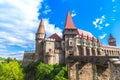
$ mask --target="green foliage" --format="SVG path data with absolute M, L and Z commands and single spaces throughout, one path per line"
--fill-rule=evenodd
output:
M 40 80 L 48 80 L 49 79 L 49 75 L 53 70 L 54 69 L 52 65 L 44 64 L 45 63 L 40 63 L 37 67 L 36 65 L 36 69 L 35 80 L 39 79 Z
M 68 75 L 66 67 L 61 65 L 55 64 L 56 65 L 45 64 L 41 62 L 33 62 L 28 65 L 29 66 L 24 67 L 24 71 L 23 69 L 20 64 L 20 63 L 21 62 L 14 59 L 9 58 L 5 59 L 5 62 L 0 62 L 0 80 L 30 80 L 28 79 L 35 80 L 68 80 Z M 27 76 L 25 78 L 25 76 L 24 72 L 25 72 Z
M 35 71 L 33 80 L 68 80 L 68 75 L 66 67 L 61 65 L 55 64 L 56 65 L 45 64 L 41 62 L 39 63 L 32 63 L 28 65 L 25 69 L 26 73 L 28 73 L 32 71 Z
M 0 60 L 5 60 L 5 58 L 0 57 Z
M 68 80 L 68 78 L 66 74 L 67 74 L 67 71 L 65 67 L 62 67 L 62 68 L 58 73 L 53 80 Z
M 24 75 L 23 70 L 20 65 L 17 61 L 10 61 L 9 63 L 3 62 L 5 63 L 0 63 L 0 80 L 23 80 L 24 79 Z

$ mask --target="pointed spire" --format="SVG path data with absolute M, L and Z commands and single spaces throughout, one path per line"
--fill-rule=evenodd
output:
M 114 39 L 114 38 L 110 32 L 110 38 L 108 39 Z
M 68 12 L 65 25 L 65 29 L 76 29 L 76 28 L 72 19 L 71 14 L 70 16 L 70 11 L 68 11 Z
M 45 33 L 44 22 L 42 18 L 41 20 L 39 26 L 37 33 L 41 33 L 44 34 Z

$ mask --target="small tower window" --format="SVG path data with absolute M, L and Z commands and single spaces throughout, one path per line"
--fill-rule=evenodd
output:
M 52 49 L 49 49 L 49 51 L 50 53 Z
M 72 45 L 72 42 L 70 42 L 70 45 Z

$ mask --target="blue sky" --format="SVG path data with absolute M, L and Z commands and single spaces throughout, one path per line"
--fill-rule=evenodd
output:
M 22 59 L 24 51 L 25 50 L 34 50 L 35 46 L 35 34 L 39 24 L 41 18 L 44 18 L 46 32 L 47 34 L 47 36 L 49 36 L 54 33 L 58 33 L 61 37 L 63 31 L 67 13 L 68 9 L 70 12 L 72 17 L 75 24 L 77 28 L 91 32 L 95 37 L 100 39 L 100 40 L 103 44 L 108 45 L 107 41 L 109 37 L 109 34 L 112 33 L 113 37 L 115 37 L 117 42 L 117 46 L 120 47 L 120 36 L 119 38 L 120 32 L 120 6 L 120 0 L 0 0 L 0 57 L 15 57 L 18 59 Z

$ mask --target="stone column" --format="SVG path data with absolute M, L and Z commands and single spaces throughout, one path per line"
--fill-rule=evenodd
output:
M 92 52 L 91 48 L 89 48 L 89 52 L 90 56 L 92 56 Z
M 95 50 L 95 56 L 97 56 L 97 49 L 95 47 L 94 52 Z
M 83 56 L 86 56 L 86 47 L 83 46 Z

